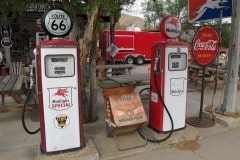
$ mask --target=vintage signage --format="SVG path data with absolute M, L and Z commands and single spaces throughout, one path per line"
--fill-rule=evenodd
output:
M 72 105 L 72 87 L 63 87 L 59 88 L 48 88 L 49 94 L 49 108 L 54 109 L 52 110 L 57 110 L 59 111 L 67 109 L 71 107 L 72 107 L 73 103 Z
M 213 27 L 209 26 L 203 26 L 205 27 L 201 27 L 194 37 L 193 42 L 193 56 L 195 60 L 198 64 L 203 66 L 206 65 L 211 64 L 209 63 L 213 62 L 217 55 L 219 47 L 219 38 L 218 34 Z
M 13 41 L 9 38 L 3 38 L 1 41 L 1 46 L 4 48 L 11 48 L 13 44 Z
M 28 5 L 27 6 L 25 10 L 25 12 L 30 13 L 43 13 L 47 10 L 49 6 L 45 4 L 33 3 Z
M 11 37 L 11 30 L 9 25 L 2 25 L 1 28 L 1 35 L 3 38 L 7 38 Z
M 172 15 L 168 15 L 164 17 L 161 22 L 160 26 L 160 30 L 165 38 L 170 39 L 174 39 L 179 37 L 181 33 L 182 29 L 181 23 L 179 19 L 176 16 Z
M 30 3 L 32 4 L 28 4 L 25 9 L 24 13 L 22 17 L 23 17 L 23 21 L 26 22 L 31 22 L 31 23 L 36 21 L 36 19 L 38 19 L 42 17 L 42 15 L 50 6 L 45 3 L 46 4 L 38 3 Z
M 110 104 L 112 110 L 112 114 L 114 119 L 115 124 L 118 126 L 123 126 L 136 124 L 146 122 L 147 120 L 147 119 L 142 103 L 140 98 L 139 93 L 133 93 L 129 94 L 126 94 L 114 96 L 109 96 Z
M 67 127 L 69 125 L 70 121 L 69 115 L 68 117 L 66 114 L 61 114 L 57 115 L 54 119 L 54 123 L 55 127 L 59 129 L 63 129 Z
M 119 51 L 118 47 L 116 45 L 112 44 L 106 49 L 107 53 L 108 51 L 112 57 L 116 57 L 115 56 Z
M 170 94 L 174 96 L 181 96 L 184 92 L 185 94 L 184 86 L 185 78 L 170 78 Z
M 230 17 L 232 13 L 232 0 L 188 0 L 189 18 L 189 22 L 196 22 L 211 19 L 220 18 L 220 13 L 222 9 L 222 17 Z
M 63 37 L 69 34 L 72 28 L 73 24 L 72 25 L 72 20 L 68 13 L 64 10 L 60 9 L 51 9 L 43 14 L 42 19 L 42 26 L 45 32 L 50 35 L 52 36 L 59 37 Z

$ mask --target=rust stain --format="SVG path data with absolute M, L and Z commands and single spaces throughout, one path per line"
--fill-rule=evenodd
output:
M 177 149 L 184 150 L 188 150 L 195 151 L 199 149 L 200 147 L 200 142 L 199 144 L 198 139 L 194 139 L 196 140 L 183 141 L 177 144 L 176 147 Z

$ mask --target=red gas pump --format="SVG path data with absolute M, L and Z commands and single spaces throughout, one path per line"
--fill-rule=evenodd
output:
M 149 114 L 149 126 L 155 130 L 159 132 L 166 132 L 175 130 L 180 129 L 185 127 L 186 100 L 187 90 L 187 66 L 188 44 L 174 40 L 180 35 L 181 29 L 181 23 L 176 17 L 172 15 L 167 15 L 161 23 L 161 31 L 167 40 L 160 42 L 154 44 L 152 50 L 151 75 L 151 81 L 150 79 L 151 87 L 150 109 Z
M 154 129 L 158 131 L 164 131 L 162 132 L 170 131 L 172 126 L 170 118 L 171 117 L 174 125 L 173 130 L 179 129 L 185 127 L 186 98 L 187 88 L 187 55 L 188 49 L 187 44 L 181 42 L 169 41 L 157 43 L 153 46 L 152 55 L 156 60 L 151 62 L 151 93 L 149 119 L 149 126 Z

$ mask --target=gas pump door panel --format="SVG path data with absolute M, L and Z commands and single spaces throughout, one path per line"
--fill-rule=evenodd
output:
M 75 75 L 75 69 L 74 67 L 75 63 L 74 56 L 70 54 L 66 55 L 46 55 L 45 58 L 45 71 L 46 77 L 53 78 L 67 77 L 71 77 Z
M 168 67 L 170 71 L 181 71 L 186 69 L 187 65 L 187 54 L 185 53 L 170 53 L 168 59 L 169 57 L 169 65 Z

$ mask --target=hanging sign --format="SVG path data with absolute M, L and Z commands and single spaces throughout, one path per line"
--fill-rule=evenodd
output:
M 11 48 L 13 44 L 13 41 L 9 38 L 3 38 L 1 41 L 1 46 L 4 48 Z
M 64 10 L 60 9 L 51 9 L 44 13 L 41 20 L 42 22 L 42 26 L 45 32 L 49 35 L 55 37 L 62 37 L 67 36 L 70 32 L 72 28 L 73 24 L 72 25 L 72 20 L 68 13 Z
M 7 38 L 11 37 L 11 33 L 10 26 L 8 25 L 2 25 L 1 28 L 1 35 L 3 38 Z
M 28 4 L 26 7 L 25 11 L 23 12 L 28 13 L 43 13 L 48 9 L 48 5 L 47 4 L 37 3 L 30 3 L 32 4 Z
M 106 50 L 108 52 L 109 52 L 112 57 L 116 57 L 115 56 L 119 51 L 118 47 L 112 43 Z
M 221 17 L 220 14 L 222 10 L 222 17 L 231 17 L 232 11 L 232 0 L 192 0 L 188 0 L 189 21 L 190 23 L 195 22 L 212 19 L 219 18 Z
M 218 34 L 213 27 L 209 26 L 203 26 L 205 27 L 201 27 L 197 33 L 195 34 L 192 45 L 193 45 L 193 56 L 196 62 L 200 65 L 204 66 L 209 64 L 212 62 L 213 62 L 217 55 L 219 47 L 219 36 Z

